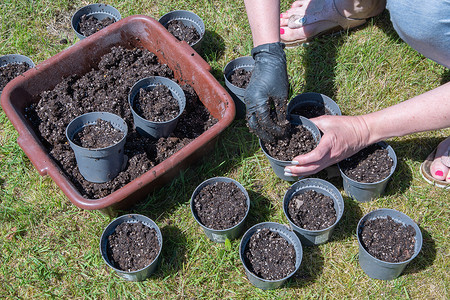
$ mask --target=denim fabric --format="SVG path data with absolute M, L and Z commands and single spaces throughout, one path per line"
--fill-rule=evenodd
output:
M 390 13 L 391 20 L 395 29 L 401 38 L 413 48 L 426 57 L 450 69 L 450 0 L 388 0 L 386 7 Z

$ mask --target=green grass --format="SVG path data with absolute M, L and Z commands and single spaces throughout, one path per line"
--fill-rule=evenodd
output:
M 190 195 L 198 184 L 212 176 L 227 176 L 237 180 L 249 191 L 252 208 L 245 228 L 263 221 L 288 222 L 282 213 L 281 200 L 290 184 L 277 178 L 260 149 L 256 138 L 250 134 L 242 120 L 236 121 L 224 132 L 210 155 L 183 172 L 170 183 L 149 195 L 147 199 L 130 211 L 150 216 L 161 229 L 164 241 L 161 264 L 152 278 L 140 283 L 128 282 L 120 278 L 105 265 L 99 253 L 99 238 L 104 228 L 113 219 L 95 211 L 81 210 L 72 204 L 49 177 L 41 177 L 17 144 L 17 132 L 0 109 L 0 298 L 131 299 L 221 299 L 225 298 L 240 299 L 348 298 L 429 299 L 449 299 L 449 239 L 450 215 L 448 191 L 432 187 L 423 180 L 418 171 L 421 163 L 439 142 L 450 134 L 449 129 L 411 135 L 388 140 L 398 155 L 398 167 L 383 197 L 368 203 L 358 203 L 345 196 L 340 178 L 329 179 L 344 194 L 345 212 L 329 243 L 315 247 L 305 247 L 303 261 L 298 273 L 278 290 L 263 291 L 253 287 L 247 279 L 238 255 L 239 239 L 228 245 L 210 243 L 191 215 L 189 204 Z M 389 12 L 384 12 L 359 30 L 331 37 L 323 37 L 305 47 L 286 50 L 291 87 L 291 97 L 303 92 L 321 92 L 334 99 L 346 115 L 368 113 L 408 99 L 438 86 L 450 78 L 448 70 L 423 57 L 398 38 L 389 21 Z M 70 16 L 88 1 L 17 1 L 5 0 L 0 3 L 0 54 L 20 53 L 28 56 L 36 63 L 40 63 L 75 43 L 77 39 L 70 26 Z M 422 251 L 399 278 L 391 281 L 370 280 L 358 265 L 358 248 L 355 233 L 356 223 L 366 212 L 382 207 L 396 209 L 406 213 L 420 225 L 424 239 Z M 243 1 L 232 0 L 226 1 L 126 1 L 103 1 L 118 8 L 123 17 L 135 14 L 149 15 L 157 19 L 171 10 L 182 9 L 194 11 L 204 20 L 207 32 L 204 42 L 204 59 L 212 66 L 212 74 L 223 84 L 222 70 L 229 60 L 250 54 L 252 43 Z M 283 10 L 290 5 L 290 1 L 282 1 Z M 326 179 L 326 173 L 322 172 L 316 176 Z M 69 44 L 58 43 L 65 38 Z

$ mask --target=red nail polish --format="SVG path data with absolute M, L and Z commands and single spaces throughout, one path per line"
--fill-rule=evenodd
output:
M 443 171 L 439 170 L 435 172 L 435 175 L 438 176 L 443 176 Z
M 282 28 L 280 28 L 280 34 L 284 34 L 285 30 Z

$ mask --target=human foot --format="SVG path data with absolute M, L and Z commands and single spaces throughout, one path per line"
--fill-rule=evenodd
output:
M 450 187 L 450 159 L 449 155 L 450 147 L 450 137 L 448 137 L 438 145 L 436 149 L 430 154 L 421 166 L 420 170 L 423 177 L 426 181 L 440 187 Z

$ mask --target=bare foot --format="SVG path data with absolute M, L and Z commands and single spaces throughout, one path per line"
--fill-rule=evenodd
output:
M 444 181 L 450 182 L 450 159 L 449 155 L 450 147 L 450 137 L 448 137 L 438 145 L 434 159 L 430 167 L 430 172 L 432 176 L 436 179 Z

